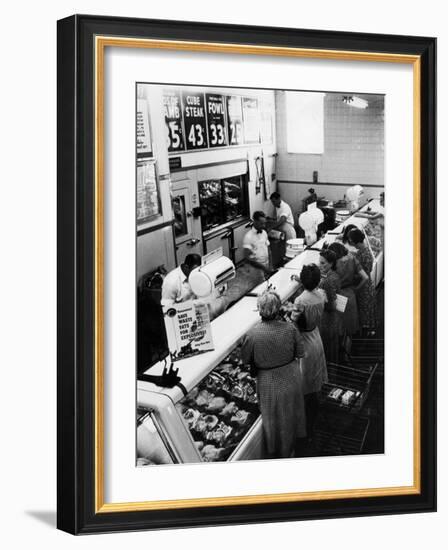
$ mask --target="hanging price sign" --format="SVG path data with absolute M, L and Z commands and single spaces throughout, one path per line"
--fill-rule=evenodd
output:
M 229 145 L 239 145 L 243 144 L 244 139 L 243 132 L 243 121 L 242 110 L 241 97 L 237 96 L 227 96 L 227 111 L 228 125 Z
M 209 139 L 209 144 L 211 148 L 220 147 L 228 145 L 225 125 L 224 108 L 224 99 L 222 95 L 206 94 L 206 106 L 207 120 Z
M 182 151 L 185 149 L 182 126 L 182 114 L 180 92 L 177 90 L 164 90 L 163 95 L 164 110 L 167 135 L 167 141 L 168 153 Z
M 192 150 L 208 148 L 207 129 L 205 107 L 204 94 L 191 92 L 183 92 L 182 100 L 183 102 L 183 114 L 185 129 L 186 144 L 187 150 Z

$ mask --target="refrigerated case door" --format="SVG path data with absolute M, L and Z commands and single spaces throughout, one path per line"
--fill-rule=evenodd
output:
M 249 231 L 250 227 L 250 222 L 244 221 L 243 223 L 233 228 L 233 236 L 234 258 L 234 263 L 237 265 L 244 260 L 244 253 L 243 242 L 245 234 Z
M 204 238 L 205 252 L 207 254 L 221 247 L 223 251 L 223 255 L 233 260 L 232 255 L 231 245 L 232 241 L 232 229 L 228 229 L 212 236 Z
M 187 255 L 191 253 L 202 254 L 202 246 L 201 239 L 195 233 L 195 224 L 193 223 L 192 206 L 190 191 L 188 187 L 173 189 L 172 199 L 172 203 L 174 218 L 174 223 L 173 228 L 176 246 L 176 255 L 178 260 L 178 264 L 182 262 Z

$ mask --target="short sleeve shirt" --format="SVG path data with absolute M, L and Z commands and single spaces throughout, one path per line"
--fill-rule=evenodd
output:
M 263 230 L 259 233 L 255 228 L 251 228 L 245 235 L 243 241 L 243 248 L 250 250 L 250 259 L 251 259 L 263 265 L 269 266 L 269 241 L 267 233 Z
M 179 266 L 167 274 L 163 282 L 162 289 L 162 296 L 161 303 L 165 306 L 187 301 L 196 298 L 187 279 L 180 266 Z
M 276 210 L 277 222 L 283 215 L 286 219 L 286 222 L 294 226 L 294 220 L 291 208 L 287 203 L 282 200 L 280 203 L 280 205 Z

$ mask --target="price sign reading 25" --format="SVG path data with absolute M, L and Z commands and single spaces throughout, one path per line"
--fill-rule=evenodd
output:
M 241 97 L 237 96 L 227 96 L 227 114 L 228 122 L 229 144 L 232 145 L 240 145 L 244 142 L 243 129 L 243 123 L 242 108 Z
M 224 100 L 223 96 L 214 94 L 206 94 L 206 104 L 207 120 L 210 146 L 211 148 L 227 146 L 228 142 L 225 124 L 224 105 Z
M 184 123 L 185 127 L 186 143 L 187 150 L 191 150 L 208 148 L 208 144 L 206 118 L 204 95 L 203 93 L 188 92 L 183 92 L 182 98 Z
M 168 152 L 176 152 L 185 150 L 184 138 L 182 128 L 182 115 L 180 94 L 178 90 L 164 90 L 163 95 L 164 110 L 166 127 L 166 131 Z

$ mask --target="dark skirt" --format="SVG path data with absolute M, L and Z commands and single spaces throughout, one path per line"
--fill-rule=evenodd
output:
M 302 387 L 302 379 L 298 362 L 295 360 L 284 366 L 268 370 L 258 370 L 257 377 L 257 391 L 262 420 L 263 430 L 267 452 L 270 457 L 285 458 L 293 456 L 296 439 L 306 435 L 306 428 L 304 402 Z
M 340 313 L 337 311 L 324 311 L 319 328 L 320 333 L 324 349 L 326 360 L 327 362 L 338 363 L 339 359 L 339 354 L 340 338 L 343 333 L 342 322 Z
M 341 289 L 339 293 L 340 294 L 348 299 L 344 313 L 341 313 L 342 323 L 345 330 L 346 334 L 350 336 L 358 332 L 359 328 L 358 308 L 356 295 L 354 289 L 351 287 L 346 287 Z

